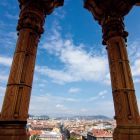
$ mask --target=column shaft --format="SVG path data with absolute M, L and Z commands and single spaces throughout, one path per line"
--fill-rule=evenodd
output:
M 115 111 L 116 116 L 115 117 L 116 120 L 118 125 L 123 125 L 127 126 L 132 125 L 136 125 L 139 121 L 139 115 L 138 108 L 136 100 L 134 87 L 131 72 L 129 62 L 127 54 L 126 46 L 123 38 L 121 37 L 113 37 L 107 41 L 107 48 L 109 61 L 111 78 L 112 86 L 113 97 L 114 101 Z
M 43 29 L 44 24 L 46 15 L 48 15 L 52 13 L 55 8 L 63 5 L 64 0 L 18 0 L 20 4 L 20 17 L 18 23 L 17 29 L 19 35 L 16 48 L 14 55 L 9 78 L 6 91 L 4 100 L 1 113 L 0 116 L 0 140 L 27 140 L 28 136 L 26 132 L 26 126 L 28 115 L 28 111 L 32 86 L 33 77 L 34 71 L 37 48 L 40 37 L 44 30 Z
M 137 102 L 135 94 L 135 91 L 130 67 L 128 57 L 126 46 L 126 38 L 128 34 L 124 30 L 123 18 L 120 16 L 109 15 L 104 19 L 102 23 L 103 33 L 103 39 L 104 39 L 103 43 L 107 45 L 107 49 L 109 62 L 111 79 L 114 104 L 115 112 L 115 117 L 114 117 L 116 120 L 117 126 L 114 131 L 113 136 L 113 140 L 139 140 L 140 138 L 140 120 Z
M 40 36 L 43 32 L 43 27 L 45 18 L 45 14 L 44 9 L 39 7 L 39 5 L 37 5 L 31 1 L 21 6 L 21 11 L 17 29 L 19 31 L 18 36 L 19 34 L 18 38 L 16 48 L 14 55 L 10 73 L 6 91 L 0 118 L 0 140 L 27 140 L 28 138 L 26 127 L 27 120 L 28 116 L 28 111 L 32 86 L 33 77 L 34 71 L 37 48 Z
M 15 120 L 26 121 L 28 117 L 28 108 L 29 104 L 30 96 L 32 85 L 33 77 L 35 62 L 36 54 L 37 50 L 37 46 L 39 38 L 39 36 L 34 32 L 30 29 L 22 29 L 19 33 L 19 38 L 18 38 L 16 50 L 13 59 L 13 61 L 9 78 L 7 86 L 6 93 L 2 109 L 1 116 L 1 120 L 5 120 L 8 121 Z
M 102 27 L 103 37 L 103 45 L 107 45 L 107 49 L 109 62 L 111 79 L 114 104 L 115 112 L 115 117 L 114 117 L 116 120 L 117 126 L 114 131 L 113 136 L 113 140 L 140 140 L 140 120 L 137 102 L 136 99 L 134 86 L 130 67 L 126 48 L 126 45 L 128 33 L 124 30 L 125 26 L 123 20 L 125 15 L 127 15 L 135 4 L 136 4 L 136 1 L 127 0 L 114 0 L 116 1 L 106 0 L 108 1 L 85 0 L 85 2 L 84 7 L 88 9 L 93 15 L 93 16 L 98 22 Z

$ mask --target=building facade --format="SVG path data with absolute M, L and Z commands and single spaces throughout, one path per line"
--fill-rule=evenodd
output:
M 112 131 L 110 131 L 102 129 L 94 129 L 90 132 L 88 132 L 87 136 L 87 140 L 113 140 Z

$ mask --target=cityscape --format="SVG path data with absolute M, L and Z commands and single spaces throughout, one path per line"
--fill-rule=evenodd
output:
M 27 126 L 27 130 L 29 135 L 29 139 L 32 140 L 113 140 L 113 131 L 116 126 L 116 122 L 112 119 L 108 118 L 104 116 L 82 116 L 64 117 L 54 118 L 50 118 L 47 116 L 30 116 L 28 120 Z

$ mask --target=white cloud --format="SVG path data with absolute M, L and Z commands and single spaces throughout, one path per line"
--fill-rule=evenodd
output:
M 6 88 L 1 86 L 0 87 L 0 95 L 3 96 L 5 92 Z
M 74 44 L 72 39 L 70 38 L 64 39 L 59 32 L 56 27 L 56 29 L 53 29 L 52 34 L 49 35 L 47 40 L 42 47 L 43 48 L 47 50 L 50 54 L 58 56 L 59 60 L 64 64 L 64 69 L 59 70 L 46 67 L 41 73 L 46 75 L 50 77 L 53 81 L 60 84 L 65 83 L 75 82 L 82 81 L 92 81 L 104 83 L 109 86 L 111 82 L 110 77 L 109 70 L 108 61 L 105 55 L 94 55 L 90 52 L 88 52 L 83 48 L 87 47 L 83 44 L 76 45 Z M 130 42 L 128 49 L 129 59 L 131 63 L 132 72 L 134 79 L 135 83 L 140 81 L 140 46 L 140 41 L 135 41 L 131 43 Z M 41 69 L 45 68 L 41 66 L 40 69 Z
M 10 19 L 15 20 L 17 21 L 18 19 L 18 15 L 13 15 L 7 12 L 5 15 L 6 17 Z
M 102 97 L 103 97 L 107 94 L 107 90 L 104 90 L 100 92 L 99 93 L 98 95 Z
M 5 94 L 4 95 L 6 88 L 2 86 L 0 86 L 0 111 L 3 103 L 4 96 Z
M 58 116 L 59 115 L 89 115 L 102 114 L 110 116 L 111 114 L 111 117 L 114 111 L 113 108 L 113 101 L 103 101 L 105 100 L 100 101 L 92 102 L 92 104 L 88 102 L 86 101 L 88 100 L 82 99 L 78 100 L 78 102 L 75 102 L 76 99 L 63 97 L 53 96 L 48 94 L 46 95 L 42 95 L 36 96 L 38 95 L 32 95 L 30 106 L 30 110 L 29 113 L 32 114 L 41 115 L 43 114 L 54 115 L 54 114 Z M 81 106 L 81 104 L 86 104 L 86 106 Z
M 45 95 L 41 95 L 37 96 L 38 95 L 32 95 L 31 100 L 30 107 L 30 111 L 28 111 L 32 114 L 52 114 L 56 113 L 57 114 L 61 114 L 63 109 L 64 110 L 66 111 L 62 113 L 70 113 L 70 112 L 72 113 L 69 108 L 65 107 L 68 104 L 73 104 L 78 102 L 78 99 L 70 98 L 63 97 L 57 96 L 53 96 L 49 94 Z M 63 105 L 64 103 L 65 105 L 65 106 Z
M 103 81 L 103 83 L 108 84 L 106 85 L 111 85 L 110 73 L 108 72 L 105 76 L 105 77 Z
M 63 105 L 59 104 L 57 104 L 56 107 L 59 108 L 63 108 Z
M 89 109 L 83 108 L 79 111 L 82 113 L 88 113 L 89 111 Z
M 140 76 L 140 59 L 136 59 L 133 66 L 132 67 L 133 76 Z
M 78 88 L 72 88 L 74 87 L 70 88 L 68 92 L 73 94 L 74 93 L 79 93 L 81 90 Z
M 132 66 L 133 64 L 136 60 L 140 58 L 140 46 L 139 48 L 140 44 L 140 40 L 136 40 L 134 41 L 129 43 L 127 48 L 129 57 L 131 64 Z
M 17 33 L 18 32 L 9 32 L 7 35 L 7 37 L 13 39 L 13 40 L 17 40 L 17 36 L 18 38 Z
M 103 77 L 107 71 L 107 64 L 106 59 L 102 58 L 103 57 L 96 56 L 94 57 L 90 55 L 90 54 L 79 48 L 76 48 L 72 47 L 74 48 L 70 48 L 64 49 L 62 51 L 61 58 L 62 62 L 64 62 L 66 66 L 69 71 L 73 76 L 78 78 L 79 80 L 92 81 L 99 81 L 97 80 L 102 79 L 102 75 Z
M 140 83 L 140 78 L 134 78 L 134 82 L 136 83 Z
M 140 46 L 139 48 L 140 44 L 140 40 L 136 40 L 134 41 L 129 43 L 128 45 L 129 47 L 128 48 L 128 52 L 130 63 L 132 73 L 133 77 L 135 83 L 140 83 Z
M 101 91 L 98 93 L 99 94 L 88 99 L 87 98 L 87 102 L 91 102 L 105 97 L 108 91 L 106 90 L 102 90 L 104 91 Z
M 0 74 L 0 81 L 5 81 L 5 83 L 8 79 L 8 75 L 6 75 Z
M 57 104 L 56 107 L 57 109 L 65 111 L 66 110 L 67 110 L 66 106 L 65 108 L 64 105 L 60 104 Z
M 38 84 L 39 88 L 40 86 L 41 88 L 46 86 L 47 85 L 40 83 L 42 84 Z
M 100 97 L 98 96 L 93 96 L 95 97 L 91 97 L 91 98 L 87 100 L 87 102 L 91 102 L 96 100 Z
M 67 82 L 72 82 L 77 81 L 77 79 L 68 73 L 62 70 L 57 70 L 51 69 L 45 66 L 36 66 L 35 70 L 37 70 L 35 71 L 40 73 L 40 74 L 48 76 L 53 79 L 53 82 L 61 84 Z
M 12 62 L 12 58 L 10 57 L 0 56 L 0 65 L 6 66 L 10 67 L 8 66 L 11 66 Z
M 108 72 L 108 65 L 107 58 L 104 56 L 100 56 L 94 55 L 90 52 L 88 52 L 84 49 L 86 45 L 82 44 L 76 45 L 74 44 L 72 39 L 63 39 L 60 34 L 57 30 L 53 30 L 53 32 L 52 34 L 48 36 L 47 40 L 42 47 L 44 49 L 48 52 L 53 55 L 56 55 L 60 61 L 60 62 L 64 64 L 64 69 L 59 70 L 41 66 L 37 66 L 36 69 L 40 74 L 46 75 L 50 77 L 54 82 L 61 83 L 67 83 L 81 81 L 95 81 L 102 82 L 106 81 L 106 76 Z
M 114 106 L 113 101 L 107 100 L 103 100 L 105 101 L 100 102 L 102 101 L 95 103 L 96 108 L 95 106 L 94 110 L 96 113 L 97 114 L 103 114 L 108 116 L 112 116 L 110 117 L 114 116 Z
M 7 52 L 6 53 L 12 54 L 16 45 L 17 36 L 17 32 L 12 31 L 8 31 L 8 32 L 4 30 L 8 28 L 13 28 L 13 25 L 9 23 L 7 24 L 4 23 L 4 25 L 3 23 L 1 28 L 0 26 L 1 29 L 2 27 L 2 30 L 0 33 L 0 42 L 3 47 L 4 49 L 5 47 L 4 51 L 6 48 Z
M 61 8 L 56 8 L 58 9 L 54 9 L 56 10 L 52 13 L 55 17 L 56 18 L 61 19 L 61 20 L 65 18 L 66 12 Z

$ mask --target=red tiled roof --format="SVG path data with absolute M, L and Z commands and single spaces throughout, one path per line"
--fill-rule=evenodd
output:
M 29 135 L 33 135 L 37 134 L 38 135 L 42 134 L 42 131 L 36 130 L 31 130 L 30 132 L 29 130 Z
M 93 136 L 98 137 L 112 137 L 112 132 L 107 130 L 101 129 L 93 129 L 92 132 Z

